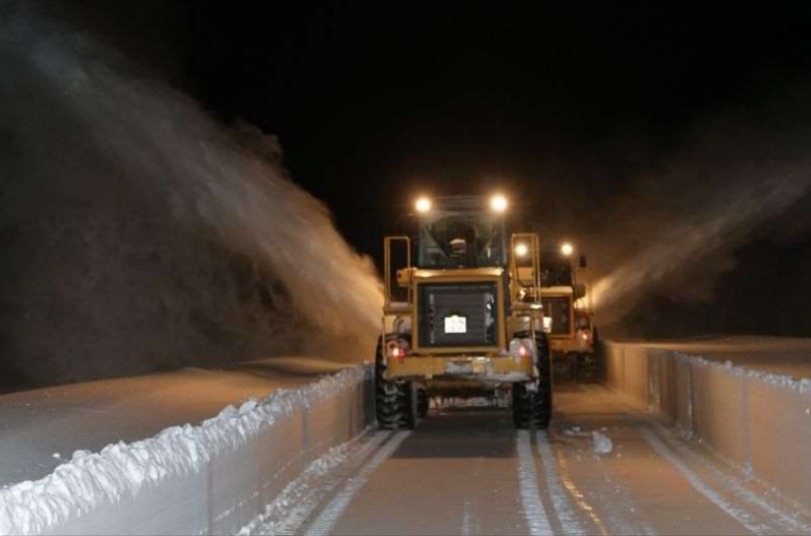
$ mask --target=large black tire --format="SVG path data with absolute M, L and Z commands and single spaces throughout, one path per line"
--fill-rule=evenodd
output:
M 532 383 L 515 383 L 512 388 L 513 415 L 515 427 L 521 429 L 539 429 L 544 430 L 548 428 L 551 419 L 552 407 L 552 369 L 548 341 L 545 334 L 540 334 L 535 337 L 538 350 L 536 363 L 539 373 L 539 378 Z
M 533 403 L 530 392 L 529 392 L 525 383 L 514 383 L 512 387 L 512 406 L 514 425 L 517 429 L 526 429 L 531 428 L 533 421 L 533 413 L 532 409 Z
M 404 428 L 412 430 L 416 428 L 419 418 L 419 397 L 417 387 L 411 382 L 403 382 L 402 384 L 406 397 L 406 403 L 405 424 Z
M 378 426 L 383 429 L 412 429 L 416 426 L 417 412 L 417 396 L 413 385 L 409 382 L 387 381 L 382 377 L 386 367 L 384 358 L 382 341 L 378 341 L 375 364 L 375 404 Z
M 599 371 L 597 357 L 597 353 L 583 352 L 576 355 L 575 358 L 577 361 L 577 374 L 576 379 L 581 382 L 596 382 L 598 379 Z
M 551 420 L 553 400 L 552 363 L 548 339 L 545 333 L 536 334 L 536 344 L 539 349 L 538 361 L 539 377 L 537 387 L 536 398 L 537 426 L 541 429 L 547 429 Z
M 422 388 L 417 389 L 417 413 L 420 418 L 424 418 L 427 416 L 430 406 L 430 398 L 426 389 Z

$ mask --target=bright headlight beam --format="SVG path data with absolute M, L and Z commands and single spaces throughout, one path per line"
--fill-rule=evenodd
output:
M 493 210 L 497 212 L 502 212 L 506 211 L 508 204 L 506 197 L 500 194 L 492 196 L 490 203 Z
M 574 249 L 573 245 L 570 243 L 565 243 L 561 246 L 560 250 L 563 255 L 568 257 L 569 256 L 573 253 Z
M 515 247 L 515 254 L 519 257 L 523 257 L 527 255 L 528 251 L 528 247 L 526 244 L 522 243 L 518 243 Z
M 416 202 L 415 206 L 417 211 L 421 213 L 425 213 L 431 210 L 432 205 L 430 200 L 426 197 L 420 197 Z

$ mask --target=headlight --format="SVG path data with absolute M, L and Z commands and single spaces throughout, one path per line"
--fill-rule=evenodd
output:
M 526 244 L 522 243 L 518 243 L 515 247 L 515 252 L 516 256 L 521 257 L 523 257 L 527 255 L 528 251 L 528 247 Z
M 425 213 L 431 210 L 432 205 L 430 199 L 426 197 L 420 197 L 416 202 L 415 206 L 417 211 L 421 213 Z
M 577 339 L 580 343 L 585 344 L 589 343 L 591 339 L 591 332 L 585 329 L 581 329 L 577 331 Z
M 568 257 L 572 254 L 574 250 L 574 246 L 570 243 L 564 243 L 563 245 L 562 243 L 560 250 L 563 255 Z
M 496 194 L 491 198 L 490 203 L 491 208 L 496 212 L 500 213 L 505 212 L 508 206 L 507 198 L 500 194 Z

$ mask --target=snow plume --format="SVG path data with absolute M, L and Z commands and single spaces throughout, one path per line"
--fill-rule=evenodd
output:
M 608 309 L 631 294 L 643 291 L 648 287 L 660 283 L 675 272 L 696 269 L 695 263 L 708 263 L 707 259 L 713 254 L 731 250 L 745 240 L 752 229 L 766 220 L 786 210 L 809 190 L 809 176 L 795 176 L 770 179 L 719 193 L 714 203 L 686 222 L 663 230 L 657 241 L 632 257 L 597 282 L 593 289 L 595 305 L 601 309 Z M 687 292 L 700 292 L 715 275 L 711 270 L 700 275 L 704 279 L 687 287 Z M 660 222 L 651 221 L 651 225 L 658 226 Z
M 674 154 L 656 170 L 638 177 L 607 213 L 600 236 L 611 238 L 589 246 L 597 251 L 595 269 L 605 268 L 592 286 L 594 303 L 604 325 L 617 321 L 646 294 L 659 293 L 684 302 L 706 300 L 712 296 L 717 277 L 735 267 L 734 251 L 768 229 L 772 223 L 804 234 L 811 230 L 811 221 L 798 210 L 811 197 L 811 175 L 805 141 L 811 136 L 792 125 L 776 125 L 780 115 L 788 116 L 785 110 L 761 110 L 760 115 L 769 117 L 771 123 L 764 125 L 755 120 L 720 119 L 704 128 L 684 149 Z
M 156 81 L 135 76 L 116 54 L 56 22 L 32 15 L 32 3 L 0 4 L 0 165 L 2 185 L 0 235 L 4 254 L 0 266 L 4 286 L 0 301 L 2 354 L 32 379 L 50 382 L 135 373 L 193 363 L 209 363 L 300 350 L 319 331 L 318 346 L 347 349 L 360 359 L 373 347 L 383 295 L 371 262 L 355 253 L 340 237 L 325 206 L 292 183 L 281 166 L 281 152 L 275 138 L 248 126 L 224 129 L 189 98 Z

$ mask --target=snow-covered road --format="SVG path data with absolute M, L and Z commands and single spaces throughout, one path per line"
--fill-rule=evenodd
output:
M 316 379 L 347 365 L 297 357 L 256 361 L 228 371 L 187 370 L 150 376 L 79 384 L 0 395 L 0 493 L 1 532 L 110 533 L 172 533 L 219 532 L 341 534 L 625 534 L 811 534 L 811 505 L 808 483 L 810 391 L 807 371 L 811 346 L 807 340 L 725 339 L 635 344 L 608 344 L 609 388 L 593 384 L 557 383 L 553 424 L 548 432 L 514 431 L 508 407 L 435 407 L 415 431 L 360 431 L 370 424 L 369 371 L 359 367 L 314 384 Z M 94 481 L 89 452 L 116 463 L 140 453 L 153 436 L 154 450 L 194 445 L 177 469 L 148 465 L 164 458 L 146 456 L 133 481 L 121 486 L 97 485 L 108 492 L 84 506 L 62 487 L 75 469 Z M 295 388 L 287 398 L 262 399 L 282 388 Z M 74 451 L 82 451 L 76 461 L 54 469 L 72 458 Z M 39 508 L 27 518 L 30 498 Z M 679 424 L 689 439 L 665 423 Z M 138 479 L 154 473 L 145 487 Z
M 373 432 L 355 442 L 351 447 L 328 458 L 288 488 L 288 495 L 270 506 L 264 515 L 242 530 L 244 534 L 792 534 L 811 534 L 811 517 L 775 497 L 737 469 L 673 433 L 631 399 L 593 384 L 560 386 L 554 423 L 549 432 L 514 431 L 508 409 L 480 407 L 434 409 L 414 432 Z
M 318 376 L 338 370 L 346 365 L 311 358 L 293 357 L 262 360 L 243 364 L 236 371 L 189 369 L 175 372 L 138 377 L 91 382 L 0 395 L 0 486 L 42 478 L 66 461 L 78 450 L 97 452 L 107 445 L 123 441 L 128 443 L 153 436 L 165 428 L 188 423 L 194 424 L 216 415 L 226 406 L 239 403 L 251 397 L 261 399 L 280 388 L 292 388 L 312 381 Z

